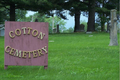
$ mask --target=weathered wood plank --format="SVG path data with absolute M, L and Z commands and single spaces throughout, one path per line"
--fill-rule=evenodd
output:
M 7 21 L 9 22 L 5 22 L 5 59 L 4 64 L 6 69 L 7 64 L 8 65 L 34 65 L 45 66 L 45 68 L 48 64 L 48 23 L 40 22 L 11 22 Z

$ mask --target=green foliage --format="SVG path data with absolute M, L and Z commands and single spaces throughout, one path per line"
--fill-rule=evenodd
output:
M 6 21 L 9 21 L 10 20 L 10 16 L 9 12 L 10 14 L 9 8 L 11 7 L 8 6 L 4 6 L 6 7 L 1 7 L 0 10 L 0 22 L 3 23 Z M 25 10 L 16 9 L 15 11 L 16 17 L 15 21 L 23 21 L 24 20 L 27 13 L 27 11 Z
M 36 19 L 38 19 L 38 22 L 45 22 L 45 18 L 46 18 L 45 14 L 41 13 L 35 13 L 33 16 L 33 21 L 35 22 Z
M 8 14 L 9 12 L 3 7 L 1 8 L 0 9 L 0 24 L 2 24 L 9 19 L 9 15 Z
M 64 10 L 69 10 L 71 15 L 74 16 L 75 12 L 80 11 L 87 11 L 91 10 L 87 8 L 90 8 L 88 7 L 89 3 L 90 2 L 90 6 L 95 0 L 91 0 L 93 1 L 87 0 L 82 0 L 84 1 L 78 0 L 51 0 L 53 1 L 49 0 L 18 0 L 20 1 L 14 0 L 0 0 L 0 9 L 1 7 L 1 6 L 6 8 L 6 6 L 10 6 L 11 2 L 13 4 L 15 4 L 15 8 L 18 9 L 24 10 L 28 10 L 37 11 L 41 13 L 41 12 L 43 13 L 51 16 L 52 15 L 51 11 L 53 10 L 57 10 L 57 12 L 55 13 L 58 17 L 58 15 L 63 18 L 65 19 Z M 118 5 L 119 7 L 118 0 L 96 0 L 96 5 L 96 11 L 99 13 L 103 13 L 107 16 L 103 16 L 105 17 L 109 16 L 109 11 L 114 8 L 115 9 L 119 10 L 118 9 Z M 20 13 L 15 12 L 17 13 L 16 16 L 17 14 L 16 20 L 19 21 L 35 21 L 36 17 L 33 17 L 31 16 L 27 18 L 26 19 L 24 14 L 27 12 L 24 13 L 23 11 L 22 15 L 20 10 L 18 12 Z M 8 16 L 9 14 L 3 11 L 0 11 L 0 22 L 5 22 L 3 21 L 8 20 L 9 16 Z M 38 17 L 40 17 L 42 18 L 41 19 L 39 18 L 39 20 L 37 21 L 41 22 L 45 21 L 43 17 L 42 19 L 43 16 L 41 16 L 39 13 Z M 106 20 L 103 18 L 101 18 L 101 21 L 102 25 L 104 24 Z M 3 15 L 7 15 L 7 17 L 4 16 L 3 18 Z M 101 5 L 103 5 L 102 7 L 101 9 Z M 85 29 L 86 31 L 86 26 Z M 8 10 L 7 12 L 9 12 Z M 103 20 L 103 24 L 102 22 Z
M 74 32 L 74 28 L 73 27 L 69 27 L 69 28 L 64 30 L 62 33 L 73 33 Z
M 70 33 L 74 32 L 74 30 L 71 26 L 68 30 L 69 34 Z
M 39 22 L 45 22 L 45 20 L 46 16 L 44 14 L 36 13 L 27 17 L 25 17 L 21 19 L 20 20 L 20 21 L 31 22 L 35 22 L 36 18 L 38 21 Z
M 79 34 L 75 33 L 77 34 L 55 34 L 49 35 L 49 45 L 48 50 L 49 48 L 48 55 L 48 69 L 46 70 L 44 70 L 43 66 L 8 66 L 8 70 L 4 70 L 4 37 L 0 37 L 0 80 L 43 80 L 119 80 L 119 46 L 108 46 L 110 40 L 109 38 L 109 34 L 107 33 L 99 33 L 101 34 L 96 33 L 88 34 Z M 50 42 L 51 40 L 55 42 Z M 93 35 L 91 38 L 90 35 Z
M 101 30 L 101 25 L 100 27 L 99 23 L 95 23 L 95 31 L 96 31 L 100 32 Z
M 60 32 L 62 32 L 66 29 L 65 26 L 66 22 L 62 19 L 59 17 L 55 16 L 54 19 L 54 28 L 58 27 L 57 26 L 57 24 L 59 24 L 59 28 Z M 45 21 L 46 22 L 50 23 L 49 24 L 49 33 L 52 33 L 52 25 L 53 17 L 49 17 L 51 18 L 46 18 Z
M 16 9 L 15 11 L 16 17 L 16 21 L 23 21 L 25 19 L 27 12 L 28 11 L 24 10 Z
M 97 0 L 97 3 L 96 12 L 98 12 L 98 17 L 100 18 L 97 18 L 96 22 L 101 25 L 98 26 L 101 26 L 101 31 L 104 31 L 105 29 L 105 24 L 109 19 L 110 21 L 109 17 L 110 19 L 110 13 L 111 9 L 117 9 L 118 10 L 119 3 L 118 5 L 119 1 L 117 0 Z M 107 19 L 107 17 L 108 17 L 108 18 Z
M 21 20 L 27 22 L 32 22 L 32 15 L 28 16 L 30 17 L 25 17 L 25 19 Z
M 35 22 L 36 19 L 38 19 L 38 22 L 48 22 L 49 24 L 49 33 L 52 33 L 52 25 L 53 17 L 49 17 L 42 13 L 36 13 L 27 17 L 20 18 L 19 21 L 31 22 Z M 54 28 L 58 27 L 57 26 L 58 23 L 59 25 L 59 29 L 61 33 L 63 29 L 63 32 L 66 28 L 65 27 L 66 22 L 62 19 L 59 17 L 55 16 L 54 19 Z
M 100 30 L 98 29 L 103 28 L 103 32 L 105 29 L 105 23 L 109 21 L 109 17 L 108 19 L 106 16 L 105 17 L 103 13 L 99 13 L 98 16 L 97 20 L 96 18 L 96 23 L 100 24 L 98 25 L 102 27 L 96 27 L 98 31 L 99 30 L 100 32 Z M 102 29 L 101 30 L 102 32 Z
M 97 23 L 98 22 L 102 23 L 101 24 L 101 25 L 105 24 L 105 21 L 106 23 L 109 19 L 106 17 L 101 13 L 97 16 L 101 19 L 98 19 Z M 102 27 L 103 27 L 103 26 L 102 25 Z

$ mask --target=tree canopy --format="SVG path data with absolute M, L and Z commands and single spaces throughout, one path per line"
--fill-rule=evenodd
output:
M 23 17 L 25 17 L 26 12 L 23 10 L 39 11 L 37 12 L 45 14 L 49 16 L 53 16 L 55 14 L 60 17 L 64 19 L 66 19 L 65 13 L 64 10 L 69 10 L 70 14 L 70 15 L 75 17 L 75 25 L 74 32 L 76 32 L 77 31 L 80 24 L 80 18 L 81 12 L 87 12 L 88 18 L 88 24 L 87 31 L 95 31 L 95 13 L 97 13 L 98 14 L 101 21 L 102 22 L 100 22 L 103 27 L 106 21 L 107 23 L 107 19 L 104 18 L 111 16 L 110 15 L 110 11 L 111 9 L 115 9 L 119 10 L 119 6 L 118 2 L 120 1 L 116 0 L 18 0 L 20 1 L 14 0 L 0 0 L 0 17 L 1 17 L 0 21 L 2 22 L 9 19 L 11 21 L 19 21 L 18 18 L 18 16 Z M 53 11 L 53 10 L 55 10 L 54 14 Z M 7 16 L 4 16 L 5 15 Z

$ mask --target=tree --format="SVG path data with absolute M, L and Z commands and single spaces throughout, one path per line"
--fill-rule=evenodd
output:
M 14 0 L 0 0 L 0 4 L 1 3 L 0 7 L 6 8 L 9 12 L 10 19 L 8 20 L 13 21 L 15 21 L 16 17 L 15 19 L 16 16 L 15 13 L 15 9 L 18 7 L 16 7 L 19 2 Z M 22 0 L 19 1 L 21 2 Z
M 95 31 L 95 4 L 96 0 L 89 0 L 88 9 L 89 12 L 88 23 L 87 31 Z
M 16 16 L 15 12 L 17 12 L 14 10 L 18 9 L 25 10 L 29 10 L 38 11 L 39 9 L 44 10 L 38 7 L 40 7 L 37 2 L 39 1 L 34 0 L 36 1 L 32 0 L 18 0 L 20 1 L 14 0 L 0 0 L 1 5 L 0 6 L 1 7 L 7 8 L 6 9 L 9 11 L 10 15 L 9 13 L 10 19 L 10 21 L 15 21 L 16 20 Z M 44 2 L 46 1 L 38 0 L 42 3 L 39 3 L 40 5 Z
M 63 32 L 65 30 L 65 26 L 66 22 L 63 21 L 65 20 L 63 20 L 59 17 L 55 16 L 54 19 L 55 22 L 54 23 L 55 27 L 54 25 L 55 29 L 57 26 L 57 24 L 59 24 L 59 28 L 60 32 Z M 46 17 L 45 22 L 48 22 L 49 24 L 49 33 L 52 33 L 52 17 L 48 18 L 47 19 Z
M 1 7 L 3 7 L 10 11 L 9 13 L 10 17 L 10 21 L 15 21 L 15 4 L 13 0 L 8 0 L 10 1 L 6 0 L 1 0 L 0 3 L 1 3 Z M 8 7 L 9 8 L 6 7 L 7 5 Z
M 9 11 L 3 7 L 0 9 L 0 22 L 3 23 L 6 21 L 10 20 L 9 17 L 10 19 L 9 15 L 10 17 Z M 15 14 L 16 14 L 15 21 L 21 21 L 19 20 L 24 19 L 27 13 L 27 11 L 25 10 L 16 9 Z
M 3 24 L 5 22 L 3 21 L 9 20 L 9 15 L 7 14 L 9 14 L 7 10 L 4 8 L 0 8 L 0 24 Z
M 74 0 L 76 1 L 72 0 L 68 3 L 72 3 L 70 7 L 70 11 L 69 9 L 71 15 L 74 15 L 74 19 L 75 23 L 74 32 L 77 32 L 81 30 L 79 30 L 80 24 L 80 16 L 81 14 L 80 7 L 77 7 L 80 5 L 80 1 L 78 0 Z
M 70 33 L 74 32 L 74 30 L 71 26 L 68 30 L 69 34 Z
M 43 14 L 36 12 L 36 13 L 27 17 L 24 16 L 26 15 L 21 16 L 21 18 L 17 20 L 21 21 L 30 22 L 35 22 L 36 18 L 38 21 L 39 22 L 45 22 L 45 18 L 48 17 Z
M 47 17 L 45 14 L 41 13 L 35 13 L 33 16 L 33 20 L 34 22 L 37 18 L 38 20 L 38 22 L 45 22 L 45 18 Z
M 74 16 L 75 25 L 74 29 L 74 33 L 75 32 L 81 31 L 79 30 L 80 28 L 79 29 L 80 26 L 80 19 L 81 11 L 83 11 L 88 8 L 87 7 L 81 0 L 70 0 L 64 4 L 68 6 L 66 7 L 65 5 L 65 9 L 69 10 L 70 11 L 70 15 L 73 16 Z
M 88 12 L 88 24 L 87 31 L 95 31 L 95 6 L 96 0 L 79 0 L 79 5 L 76 5 L 76 7 L 80 6 L 79 10 L 83 11 Z M 73 0 L 73 4 L 75 1 Z M 77 9 L 77 11 L 78 11 L 78 10 Z M 79 22 L 80 22 L 80 21 L 79 20 Z
M 26 17 L 27 11 L 25 10 L 16 9 L 15 14 L 16 14 L 15 21 L 24 21 L 24 20 Z
M 5 0 L 1 0 L 0 2 L 4 5 L 2 6 L 10 6 L 10 21 L 15 21 L 15 9 L 20 9 L 25 10 L 23 9 L 27 10 L 38 11 L 39 13 L 44 12 L 42 13 L 46 14 L 50 16 L 53 16 L 52 10 L 56 10 L 57 12 L 55 14 L 60 17 L 65 19 L 65 16 L 63 14 L 64 12 L 63 11 L 66 5 L 65 4 L 66 0 L 59 0 L 61 1 L 55 0 L 50 1 L 52 0 L 20 0 L 19 2 L 14 0 L 8 0 L 10 1 Z M 75 7 L 74 11 L 75 9 L 75 22 L 76 24 L 75 25 L 79 26 L 79 22 L 80 12 L 79 11 L 81 10 L 77 9 L 79 4 L 80 4 L 80 1 L 78 0 L 73 4 L 71 4 Z M 69 1 L 72 2 L 70 1 L 75 2 L 72 0 Z M 77 29 L 76 26 L 75 29 Z M 76 5 L 77 2 L 77 7 Z M 62 5 L 64 6 L 61 6 Z
M 118 9 L 118 0 L 104 0 L 100 1 L 102 0 L 97 0 L 96 11 L 98 13 L 98 17 L 97 22 L 100 22 L 101 27 L 101 31 L 104 31 L 105 29 L 105 24 L 107 21 L 107 24 L 110 19 L 110 10 L 113 9 Z M 116 5 L 117 5 L 117 6 L 116 7 Z
M 95 15 L 96 5 L 99 5 L 95 3 L 98 3 L 96 2 L 100 3 L 101 6 L 102 2 L 101 1 L 105 2 L 105 1 L 107 2 L 103 4 L 105 4 L 103 8 L 104 8 L 104 7 L 108 9 L 110 7 L 109 3 L 110 5 L 112 1 L 114 3 L 119 0 L 113 0 L 115 1 L 111 0 L 58 0 L 60 1 L 56 0 L 51 0 L 53 1 L 49 0 L 18 0 L 20 1 L 12 0 L 0 0 L 1 5 L 0 6 L 7 8 L 5 7 L 8 6 L 9 6 L 9 9 L 7 10 L 10 10 L 10 20 L 13 20 L 13 22 L 16 18 L 15 17 L 15 10 L 19 9 L 23 10 L 27 10 L 38 11 L 39 13 L 43 12 L 41 13 L 46 14 L 50 16 L 54 16 L 53 15 L 52 11 L 54 10 L 57 12 L 53 13 L 60 17 L 65 19 L 64 10 L 69 10 L 71 15 L 75 16 L 75 25 L 74 32 L 78 31 L 79 28 L 80 18 L 81 11 L 87 11 L 89 12 L 88 25 L 87 31 L 94 31 L 95 29 Z M 97 9 L 99 10 L 100 13 L 101 8 Z M 106 15 L 106 14 L 107 13 L 103 14 Z M 106 17 L 105 15 L 104 17 Z

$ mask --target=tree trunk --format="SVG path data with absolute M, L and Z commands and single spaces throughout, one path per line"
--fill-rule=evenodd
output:
M 101 17 L 102 15 L 103 19 L 100 19 L 104 21 L 101 21 L 101 31 L 103 32 L 105 29 L 105 22 L 104 17 L 105 17 L 104 13 L 102 13 Z M 102 7 L 104 7 L 104 0 L 102 2 Z
M 75 23 L 74 32 L 77 32 L 81 30 L 79 30 L 80 28 L 80 16 L 81 12 L 80 11 L 76 11 L 78 12 L 75 12 L 75 17 L 74 15 L 75 19 Z
M 103 24 L 101 24 L 101 31 L 103 32 L 105 29 L 105 25 Z
M 88 21 L 87 31 L 95 31 L 95 1 L 97 0 L 93 0 L 91 1 L 89 0 L 89 4 L 88 6 L 89 10 L 89 14 Z
M 106 22 L 105 18 L 105 14 L 103 12 L 101 15 L 101 30 L 102 32 L 105 31 L 105 22 Z
M 10 4 L 10 21 L 15 21 L 15 4 Z
M 107 32 L 109 32 L 110 24 L 109 26 L 109 21 L 107 21 Z

